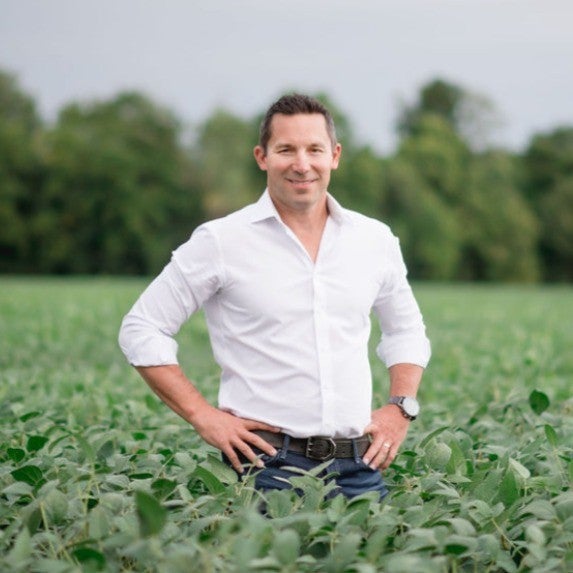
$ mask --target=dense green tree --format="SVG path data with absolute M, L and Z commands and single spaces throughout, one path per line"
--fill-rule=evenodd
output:
M 458 222 L 457 246 L 462 255 L 455 276 L 468 280 L 535 280 L 538 276 L 538 267 L 535 247 L 538 231 L 534 215 L 521 196 L 517 184 L 518 180 L 514 161 L 508 154 L 499 152 L 473 153 L 449 122 L 435 114 L 427 114 L 419 117 L 416 129 L 402 140 L 398 153 L 398 158 L 407 162 L 434 194 L 442 199 L 449 207 Z M 431 204 L 424 203 L 426 210 L 431 211 Z M 425 192 L 420 190 L 420 198 Z
M 545 278 L 551 280 L 573 280 L 573 127 L 561 127 L 550 132 L 534 136 L 531 141 L 523 157 L 524 175 L 524 192 L 538 218 L 541 229 L 539 244 L 539 252 L 543 265 Z
M 549 132 L 537 134 L 533 136 L 524 154 L 525 188 L 527 196 L 534 203 L 552 189 L 561 178 L 573 176 L 573 127 L 561 127 Z
M 370 147 L 365 147 L 347 150 L 344 146 L 339 169 L 333 173 L 330 188 L 333 194 L 342 205 L 372 217 L 379 218 L 383 216 L 384 189 L 383 184 L 383 160 L 377 156 Z
M 41 124 L 33 99 L 22 91 L 13 75 L 0 71 L 0 271 L 24 271 L 29 269 L 33 252 L 30 241 L 29 222 L 34 213 L 36 196 L 42 183 L 42 169 L 38 146 L 38 140 Z
M 538 226 L 536 217 L 520 193 L 517 183 L 516 163 L 513 157 L 501 151 L 492 151 L 472 157 L 464 199 L 459 210 L 462 225 L 465 230 L 463 263 L 459 273 L 462 278 L 472 280 L 516 281 L 529 282 L 539 279 L 539 266 L 535 248 L 538 238 Z
M 417 172 L 425 183 L 448 203 L 455 206 L 463 199 L 464 188 L 466 183 L 466 178 L 472 154 L 467 146 L 447 121 L 436 115 L 429 114 L 419 118 L 416 130 L 410 135 L 402 140 L 396 157 L 409 163 Z
M 409 105 L 403 103 L 397 122 L 398 133 L 403 137 L 414 135 L 420 127 L 420 123 L 429 115 L 440 117 L 474 150 L 486 147 L 493 131 L 501 125 L 501 118 L 492 101 L 484 95 L 467 89 L 438 77 L 422 86 L 417 101 Z
M 124 93 L 105 101 L 71 104 L 62 109 L 55 124 L 46 129 L 37 113 L 33 99 L 22 91 L 13 75 L 0 71 L 0 272 L 119 273 L 156 273 L 168 259 L 170 251 L 185 240 L 201 221 L 226 214 L 257 199 L 266 182 L 252 155 L 262 116 L 244 119 L 224 110 L 216 110 L 193 132 L 192 145 L 185 145 L 183 126 L 171 112 L 139 93 Z M 422 87 L 414 104 L 403 107 L 399 120 L 400 141 L 396 153 L 384 159 L 371 148 L 357 143 L 348 118 L 325 93 L 317 95 L 332 111 L 343 150 L 341 165 L 333 175 L 330 190 L 343 205 L 387 222 L 400 238 L 412 278 L 506 281 L 573 280 L 573 127 L 563 127 L 533 137 L 525 153 L 520 156 L 485 146 L 496 113 L 488 98 L 438 78 Z
M 264 177 L 259 175 L 253 155 L 253 149 L 258 139 L 257 127 L 253 121 L 243 120 L 225 110 L 218 109 L 198 128 L 198 143 L 193 153 L 196 168 L 200 174 L 203 205 L 208 218 L 218 217 L 240 208 L 254 201 L 264 188 Z
M 86 273 L 102 272 L 121 273 L 155 273 L 165 261 L 170 250 L 183 239 L 197 222 L 199 199 L 190 187 L 185 186 L 187 165 L 180 141 L 180 124 L 172 114 L 138 93 L 124 93 L 108 102 L 99 102 L 83 105 L 70 105 L 63 109 L 54 128 L 47 133 L 45 140 L 46 157 L 50 178 L 42 198 L 42 211 L 36 222 L 36 232 L 42 237 L 41 252 L 42 269 L 48 271 Z
M 419 173 L 409 162 L 399 159 L 386 161 L 383 171 L 384 201 L 384 211 L 382 218 L 389 223 L 394 233 L 399 236 L 409 271 L 413 278 L 447 280 L 456 278 L 462 247 L 461 230 L 455 209 L 447 203 L 429 187 Z
M 540 200 L 539 205 L 540 220 L 543 227 L 543 242 L 547 279 L 573 281 L 573 176 L 564 177 L 558 180 L 550 192 Z

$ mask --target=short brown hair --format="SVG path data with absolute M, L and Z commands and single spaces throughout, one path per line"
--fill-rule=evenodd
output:
M 337 144 L 337 139 L 333 117 L 329 111 L 321 102 L 314 98 L 303 94 L 294 93 L 283 96 L 269 107 L 264 117 L 260 127 L 259 140 L 259 145 L 266 152 L 267 146 L 271 136 L 271 125 L 273 116 L 277 114 L 291 115 L 302 114 L 320 114 L 324 116 L 328 134 L 334 150 Z

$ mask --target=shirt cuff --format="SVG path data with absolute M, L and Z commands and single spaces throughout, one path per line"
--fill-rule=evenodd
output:
M 431 348 L 429 340 L 425 337 L 421 338 L 406 337 L 402 336 L 387 336 L 379 345 L 377 349 L 377 354 L 388 368 L 396 364 L 405 363 L 418 365 L 425 369 L 429 362 L 431 355 Z
M 130 335 L 130 326 L 126 325 L 120 330 L 119 344 L 122 351 L 131 365 L 141 367 L 171 365 L 178 364 L 177 354 L 178 348 L 177 342 L 171 337 L 166 335 L 160 334 L 153 335 L 149 334 Z

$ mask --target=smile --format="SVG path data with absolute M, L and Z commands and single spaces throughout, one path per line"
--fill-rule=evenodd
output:
M 287 178 L 287 179 L 290 183 L 297 184 L 307 184 L 315 182 L 318 179 L 304 180 L 298 180 Z

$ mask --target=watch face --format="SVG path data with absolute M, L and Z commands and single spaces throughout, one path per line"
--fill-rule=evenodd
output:
M 405 412 L 410 416 L 416 417 L 420 413 L 420 408 L 419 404 L 416 399 L 409 397 L 405 397 L 402 402 L 402 406 Z

